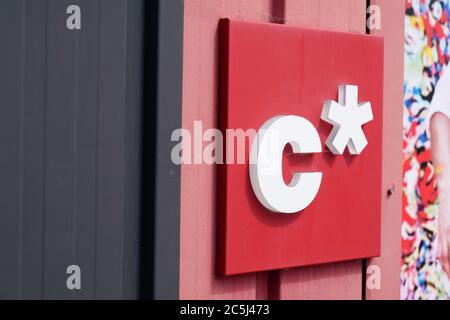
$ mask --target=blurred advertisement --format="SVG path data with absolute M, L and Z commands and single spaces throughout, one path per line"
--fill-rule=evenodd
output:
M 404 97 L 403 183 L 402 263 L 401 276 L 401 299 L 450 299 L 450 284 L 449 280 L 450 268 L 449 256 L 450 246 L 450 99 L 450 69 L 448 65 L 450 58 L 450 0 L 406 0 L 405 25 L 405 70 Z

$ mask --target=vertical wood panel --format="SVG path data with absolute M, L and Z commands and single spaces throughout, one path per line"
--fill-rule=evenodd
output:
M 372 4 L 378 5 L 381 10 L 381 30 L 374 30 L 373 34 L 385 36 L 384 108 L 383 149 L 383 170 L 382 185 L 383 189 L 382 210 L 382 231 L 381 257 L 369 260 L 368 266 L 373 265 L 379 267 L 381 271 L 381 289 L 366 290 L 366 299 L 400 299 L 400 293 L 401 225 L 401 204 L 402 198 L 401 194 L 402 182 L 402 136 L 403 102 L 404 26 L 404 12 L 405 1 L 379 0 L 372 0 Z M 387 189 L 395 187 L 395 193 L 391 196 L 387 197 Z
M 249 275 L 230 278 L 218 278 L 215 272 L 216 250 L 215 246 L 216 234 L 216 167 L 207 165 L 183 165 L 181 172 L 181 229 L 180 242 L 181 246 L 180 271 L 180 299 L 253 299 L 262 297 L 266 292 L 265 276 Z M 205 129 L 218 127 L 218 25 L 220 17 L 257 22 L 269 22 L 271 15 L 271 4 L 269 0 L 185 0 L 183 100 L 183 127 L 193 132 L 194 121 L 201 120 Z
M 362 297 L 362 263 L 358 261 L 356 262 L 347 262 L 301 268 L 281 271 L 280 280 L 280 299 L 293 300 L 360 300 Z
M 267 295 L 268 279 L 271 278 L 271 286 L 279 284 L 279 292 L 276 298 L 287 299 L 361 299 L 363 295 L 363 265 L 361 261 L 356 261 L 272 272 L 270 277 L 262 274 L 257 281 L 253 276 L 243 276 L 225 280 L 216 278 L 214 271 L 215 252 L 214 248 L 215 226 L 215 170 L 206 166 L 182 166 L 181 240 L 181 282 L 180 286 L 182 298 L 252 298 Z M 284 22 L 290 25 L 340 31 L 366 33 L 366 0 L 286 0 L 282 9 L 285 17 L 271 17 L 267 7 L 281 9 L 272 2 L 256 8 L 252 8 L 238 1 L 228 2 L 225 9 L 222 1 L 209 2 L 195 1 L 186 1 L 183 114 L 183 127 L 193 130 L 193 120 L 202 120 L 205 128 L 216 127 L 216 95 L 211 93 L 216 91 L 216 56 L 217 34 L 211 31 L 216 31 L 218 19 L 224 17 L 261 21 Z M 367 292 L 367 298 L 386 297 L 397 297 L 398 281 L 398 269 L 395 260 L 399 260 L 399 247 L 395 246 L 400 220 L 396 220 L 400 213 L 397 194 L 392 198 L 383 200 L 383 242 L 382 257 L 371 261 L 381 266 L 384 282 L 389 284 L 377 293 Z M 385 84 L 385 88 L 394 85 L 387 94 L 387 104 L 401 103 L 401 92 L 395 85 L 401 77 L 401 37 L 403 28 L 398 19 L 398 14 L 403 15 L 403 9 L 395 7 L 404 5 L 395 3 L 380 1 L 379 5 L 391 12 L 383 16 L 383 21 L 389 21 L 382 34 L 388 34 L 387 50 L 398 53 L 388 62 L 392 67 L 385 77 L 394 81 Z M 393 142 L 384 145 L 384 154 L 383 189 L 399 183 L 398 177 L 401 173 L 393 160 L 391 165 L 385 165 L 388 161 L 397 159 L 401 150 L 395 138 Z M 391 117 L 398 118 L 395 110 L 393 114 L 385 113 L 384 140 L 388 139 L 389 133 L 400 132 L 401 121 L 395 124 Z M 244 15 L 247 8 L 254 19 Z M 197 288 L 193 293 L 191 288 Z
M 365 33 L 366 23 L 366 0 L 285 0 L 285 24 L 306 27 L 348 32 Z
M 362 299 L 362 261 L 357 261 L 342 263 L 280 271 L 280 299 Z M 365 33 L 366 9 L 366 1 L 362 0 L 285 0 L 285 23 L 291 25 L 339 31 L 345 31 Z

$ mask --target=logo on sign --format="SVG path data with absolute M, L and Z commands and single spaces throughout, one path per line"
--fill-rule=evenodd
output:
M 222 20 L 220 27 L 220 94 L 219 123 L 222 134 L 233 132 L 256 132 L 243 143 L 227 138 L 214 135 L 218 147 L 223 145 L 224 154 L 213 153 L 223 164 L 218 165 L 218 274 L 229 275 L 370 258 L 380 255 L 380 237 L 382 188 L 381 183 L 381 166 L 383 127 L 383 95 L 384 45 L 381 37 L 349 33 L 312 30 L 281 25 L 250 23 L 238 21 Z M 249 146 L 239 154 L 239 145 Z M 238 162 L 233 161 L 237 151 L 240 156 Z
M 282 171 L 283 152 L 288 143 L 291 147 L 294 154 L 317 153 L 323 152 L 319 133 L 311 122 L 300 116 L 288 115 L 290 116 L 278 116 L 269 120 L 262 126 L 253 142 L 250 155 L 250 177 L 253 190 L 259 201 L 268 209 L 277 213 L 293 214 L 303 210 L 311 204 L 319 191 L 322 179 L 322 172 L 302 173 L 295 173 L 289 185 L 285 183 Z M 323 107 L 321 118 L 334 126 L 326 142 L 327 147 L 333 154 L 342 155 L 347 146 L 350 153 L 354 155 L 360 154 L 368 144 L 362 126 L 374 119 L 370 102 L 358 104 L 358 87 L 349 85 L 339 87 L 339 102 L 333 101 L 326 101 Z

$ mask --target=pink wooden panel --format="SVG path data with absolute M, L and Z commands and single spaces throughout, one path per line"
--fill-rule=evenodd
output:
M 299 299 L 304 300 L 357 300 L 362 298 L 362 266 L 361 262 L 347 262 L 334 264 L 317 266 L 281 271 L 280 278 L 280 286 L 279 299 L 295 300 Z
M 404 19 L 405 1 L 379 0 L 372 0 L 372 3 L 378 5 L 381 10 L 381 30 L 376 30 L 374 34 L 385 35 L 384 114 L 383 155 L 383 190 L 385 190 L 382 205 L 382 254 L 380 258 L 372 259 L 368 265 L 377 265 L 381 271 L 381 290 L 366 290 L 366 299 L 400 299 L 400 275 L 401 241 L 400 237 L 401 223 L 402 152 L 403 84 L 403 67 Z M 390 197 L 386 196 L 386 190 L 395 186 L 395 193 Z
M 354 300 L 362 298 L 362 261 L 357 261 L 288 270 L 280 272 L 280 280 L 279 299 L 350 299 Z M 331 30 L 365 33 L 366 9 L 366 0 L 285 0 L 285 24 Z
M 215 275 L 215 264 L 216 214 L 216 167 L 207 165 L 183 165 L 181 169 L 181 218 L 180 299 L 249 299 L 264 298 L 268 295 L 266 274 L 241 276 L 230 278 L 220 278 Z M 204 128 L 217 128 L 218 94 L 218 24 L 220 17 L 259 22 L 269 22 L 272 8 L 270 0 L 185 0 L 183 102 L 183 127 L 193 132 L 193 123 L 197 120 L 203 121 Z
M 285 23 L 290 25 L 339 31 L 355 32 L 360 33 L 365 33 L 366 27 L 366 0 L 285 0 Z
M 250 299 L 270 297 L 278 297 L 284 299 L 360 299 L 362 292 L 362 263 L 357 261 L 263 274 L 243 276 L 226 279 L 216 277 L 214 268 L 215 256 L 216 181 L 215 167 L 207 166 L 183 166 L 181 192 L 181 230 L 180 299 Z M 280 10 L 279 0 L 185 0 L 184 86 L 183 91 L 183 126 L 192 130 L 194 120 L 202 120 L 205 128 L 217 127 L 217 25 L 220 18 L 226 17 L 251 21 L 280 21 L 280 12 L 285 14 L 284 20 L 287 24 L 333 30 L 358 32 L 365 33 L 365 0 L 287 0 Z M 383 269 L 382 291 L 367 292 L 368 298 L 397 297 L 398 279 L 397 264 L 391 261 L 399 260 L 399 247 L 395 243 L 400 227 L 399 191 L 389 201 L 385 200 L 383 204 L 383 257 L 372 260 Z M 402 170 L 396 171 L 396 158 L 401 150 L 394 139 L 385 146 L 385 168 L 383 187 L 389 187 L 397 182 Z M 403 1 L 379 1 L 383 9 L 384 31 L 394 34 L 397 39 L 404 26 L 398 27 L 398 6 L 403 5 Z M 389 66 L 386 79 L 400 79 L 398 71 L 402 64 L 402 48 L 390 34 L 387 40 L 387 52 L 396 54 L 394 59 L 389 59 Z M 396 104 L 401 105 L 401 90 L 391 89 L 387 83 L 386 104 L 393 113 L 385 116 L 398 118 L 402 108 L 395 108 Z M 397 123 L 386 121 L 385 142 L 389 133 L 401 132 L 401 120 Z M 276 20 L 271 16 L 276 11 Z M 396 13 L 384 13 L 389 10 Z

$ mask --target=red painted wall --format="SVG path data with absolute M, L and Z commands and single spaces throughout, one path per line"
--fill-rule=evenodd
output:
M 368 261 L 368 266 L 373 265 L 381 269 L 381 290 L 366 290 L 366 299 L 400 299 L 400 276 L 401 240 L 401 216 L 402 163 L 403 159 L 402 150 L 402 134 L 403 110 L 399 106 L 403 105 L 404 24 L 405 1 L 372 0 L 372 3 L 378 5 L 381 10 L 381 30 L 376 30 L 372 33 L 385 36 L 384 103 L 383 155 L 382 200 L 382 230 L 381 257 Z M 392 188 L 393 194 L 388 196 L 387 191 Z
M 183 165 L 181 171 L 181 226 L 180 299 L 248 299 L 265 298 L 266 284 L 264 275 L 255 275 L 235 277 L 228 279 L 220 278 L 215 275 L 216 250 L 215 246 L 216 234 L 217 203 L 216 192 L 216 167 L 207 165 Z M 203 121 L 204 129 L 218 127 L 218 27 L 220 18 L 244 19 L 254 21 L 269 22 L 271 9 L 270 0 L 185 0 L 185 9 L 183 108 L 183 127 L 192 131 L 195 119 Z
M 226 278 L 217 276 L 215 270 L 216 253 L 217 183 L 216 167 L 207 165 L 183 165 L 181 169 L 181 220 L 180 299 L 265 299 L 269 298 L 292 299 L 361 299 L 363 295 L 363 262 L 357 261 Z M 365 33 L 366 23 L 366 0 L 185 0 L 183 100 L 183 127 L 192 131 L 195 120 L 202 120 L 204 129 L 218 128 L 218 24 L 220 18 L 259 22 L 283 22 L 290 25 L 323 29 Z M 384 28 L 380 33 L 386 35 L 386 68 L 385 97 L 383 187 L 394 185 L 401 187 L 401 169 L 396 167 L 401 158 L 401 88 L 403 56 L 397 28 L 403 32 L 403 1 L 377 0 L 382 8 Z M 394 197 L 383 199 L 382 242 L 382 257 L 369 262 L 378 264 L 382 270 L 382 289 L 375 292 L 367 292 L 367 298 L 399 298 L 399 279 L 400 243 L 396 241 L 400 234 L 400 203 L 398 195 L 394 193 Z
M 362 299 L 362 261 L 353 261 L 343 263 L 294 269 L 280 272 L 280 299 Z M 366 1 L 362 0 L 309 0 L 305 1 L 291 0 L 286 0 L 285 23 L 291 25 L 339 31 L 365 33 L 366 23 Z

